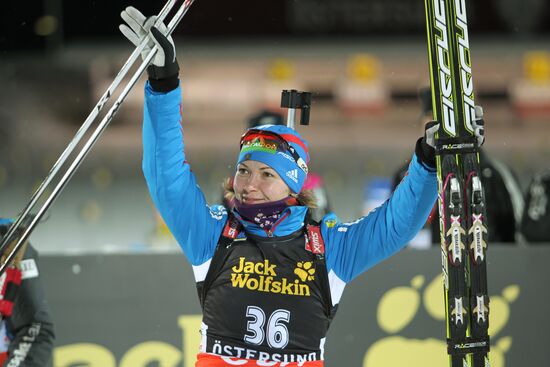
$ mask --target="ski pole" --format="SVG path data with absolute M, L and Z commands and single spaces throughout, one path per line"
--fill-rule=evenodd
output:
M 158 50 L 156 44 L 141 64 L 108 112 L 94 131 L 68 169 L 25 229 L 13 249 L 7 257 L 5 263 L 0 265 L 0 275 L 4 273 L 6 268 L 14 258 L 17 252 L 30 235 L 41 218 L 61 192 L 89 152 L 113 118 L 122 103 Z M 0 246 L 0 253 L 4 251 L 12 239 L 13 235 L 26 219 L 30 212 L 47 187 L 82 137 L 84 133 L 95 119 L 105 104 L 104 97 L 110 98 L 112 92 L 118 85 L 124 76 L 135 61 L 148 41 L 146 37 L 134 51 L 105 94 L 84 123 L 56 163 L 48 175 L 18 218 L 10 227 Z M 170 35 L 187 12 L 195 0 L 185 0 L 168 25 L 166 35 Z M 163 17 L 154 24 L 158 25 L 164 19 L 177 0 L 170 0 L 158 15 Z

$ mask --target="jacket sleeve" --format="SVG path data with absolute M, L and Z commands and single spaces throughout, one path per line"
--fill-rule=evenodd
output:
M 22 270 L 22 281 L 14 303 L 13 313 L 7 320 L 7 330 L 11 340 L 9 345 L 8 356 L 4 366 L 15 367 L 19 366 L 32 367 L 43 367 L 51 365 L 51 356 L 54 344 L 54 331 L 53 324 L 41 279 L 38 264 L 38 253 L 29 245 L 21 262 Z
M 347 283 L 363 272 L 402 249 L 417 233 L 424 225 L 437 197 L 437 187 L 436 172 L 421 164 L 416 156 L 413 156 L 408 172 L 389 199 L 383 204 L 364 217 L 350 223 L 342 223 L 330 226 L 324 221 L 321 227 L 323 236 L 327 245 L 327 268 L 333 271 L 338 278 Z
M 220 208 L 210 208 L 201 190 L 197 185 L 195 177 L 185 159 L 182 125 L 182 115 L 181 92 L 180 87 L 167 93 L 155 92 L 147 81 L 145 88 L 145 95 L 143 129 L 143 156 L 142 167 L 149 191 L 152 199 L 167 225 L 178 242 L 192 265 L 199 265 L 211 258 L 227 216 L 226 211 Z

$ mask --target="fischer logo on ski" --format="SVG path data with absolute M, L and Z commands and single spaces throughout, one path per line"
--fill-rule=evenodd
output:
M 475 106 L 473 98 L 473 81 L 471 71 L 469 39 L 467 29 L 468 24 L 467 20 L 466 11 L 465 0 L 456 0 L 456 24 L 461 30 L 461 35 L 458 39 L 458 49 L 461 68 L 461 79 L 462 91 L 464 98 L 464 106 L 465 126 L 469 132 L 473 132 L 472 122 L 475 118 Z
M 434 12 L 436 19 L 435 25 L 440 33 L 437 42 L 437 58 L 440 76 L 439 80 L 443 105 L 443 128 L 448 131 L 450 135 L 455 136 L 456 134 L 456 129 L 454 117 L 454 108 L 452 100 L 452 82 L 450 64 L 449 42 L 447 32 L 446 30 L 447 26 L 445 3 L 443 0 L 437 0 L 433 3 L 435 10 Z

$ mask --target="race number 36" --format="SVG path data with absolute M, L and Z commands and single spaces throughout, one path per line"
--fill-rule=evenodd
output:
M 274 311 L 270 316 L 264 331 L 266 316 L 264 311 L 260 308 L 256 306 L 248 306 L 246 314 L 247 320 L 247 333 L 244 337 L 245 342 L 256 345 L 260 345 L 267 336 L 267 343 L 272 348 L 282 349 L 285 348 L 289 341 L 289 334 L 287 326 L 290 320 L 290 313 L 288 310 L 280 309 Z

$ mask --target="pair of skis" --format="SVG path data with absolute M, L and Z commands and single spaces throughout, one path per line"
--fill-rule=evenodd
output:
M 442 259 L 444 278 L 447 338 L 450 367 L 488 367 L 490 342 L 488 333 L 489 319 L 489 301 L 487 288 L 486 257 L 488 235 L 485 211 L 485 197 L 481 181 L 478 148 L 472 125 L 476 115 L 475 110 L 468 30 L 465 0 L 425 0 L 432 97 L 434 119 L 441 123 L 436 140 L 436 155 L 438 182 Z

